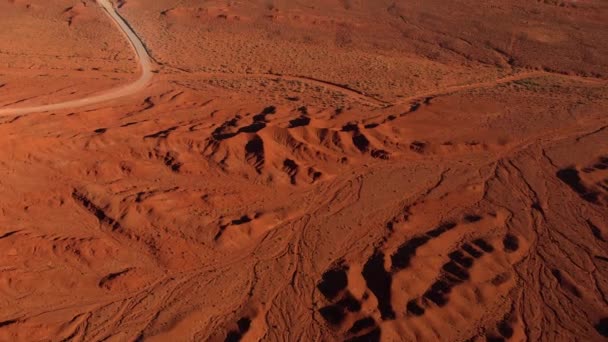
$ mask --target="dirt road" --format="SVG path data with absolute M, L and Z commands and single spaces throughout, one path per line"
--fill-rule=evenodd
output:
M 128 24 L 115 10 L 109 0 L 98 0 L 98 3 L 104 11 L 118 27 L 123 33 L 129 41 L 137 56 L 138 61 L 141 74 L 139 78 L 132 83 L 128 84 L 97 94 L 78 99 L 58 103 L 43 105 L 12 108 L 4 108 L 0 109 L 0 116 L 13 115 L 19 115 L 56 110 L 81 107 L 128 96 L 138 92 L 145 88 L 153 76 L 151 59 L 147 51 L 142 42 Z

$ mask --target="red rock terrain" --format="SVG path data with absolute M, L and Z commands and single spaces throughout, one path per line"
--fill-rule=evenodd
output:
M 0 341 L 604 341 L 608 338 L 608 109 L 608 5 L 602 0 L 556 1 L 469 1 L 256 0 L 248 1 L 114 0 L 113 6 L 130 29 L 125 30 L 94 0 L 0 0 L 0 333 Z M 148 52 L 143 56 L 131 47 L 128 31 L 132 30 Z M 150 57 L 152 79 L 143 78 L 141 61 Z M 73 102 L 93 98 L 100 100 L 77 105 Z

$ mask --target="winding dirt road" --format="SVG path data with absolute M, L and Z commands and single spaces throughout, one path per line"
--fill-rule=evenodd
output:
M 108 101 L 132 95 L 144 89 L 153 77 L 151 59 L 141 40 L 127 23 L 115 10 L 109 0 L 97 0 L 104 11 L 119 28 L 124 34 L 134 49 L 138 59 L 141 72 L 140 77 L 132 83 L 128 84 L 97 94 L 74 100 L 51 104 L 34 106 L 0 109 L 0 116 L 13 115 L 21 115 L 33 113 L 81 107 Z
M 153 77 L 151 58 L 141 40 L 125 20 L 118 14 L 109 0 L 97 0 L 99 5 L 124 34 L 135 51 L 141 71 L 140 77 L 132 83 L 124 85 L 96 94 L 73 100 L 51 104 L 21 107 L 0 108 L 0 116 L 19 115 L 81 107 L 129 96 L 139 92 L 145 88 Z M 387 107 L 415 102 L 426 97 L 430 97 L 473 89 L 493 87 L 502 84 L 527 79 L 551 75 L 584 81 L 604 82 L 590 77 L 583 77 L 560 74 L 542 71 L 531 71 L 512 74 L 495 80 L 469 84 L 453 86 L 425 93 L 415 94 L 392 103 L 367 94 L 347 86 L 305 76 L 262 74 L 229 74 L 207 73 L 197 73 L 197 76 L 218 77 L 250 77 L 279 78 L 286 80 L 294 80 L 318 85 L 344 93 L 365 103 L 381 107 Z

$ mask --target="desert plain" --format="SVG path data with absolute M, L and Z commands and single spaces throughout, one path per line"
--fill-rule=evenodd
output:
M 0 341 L 606 341 L 608 337 L 608 1 L 595 0 L 0 0 Z

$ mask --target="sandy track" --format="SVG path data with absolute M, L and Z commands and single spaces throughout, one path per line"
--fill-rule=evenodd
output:
M 104 11 L 124 34 L 134 49 L 138 59 L 141 72 L 140 77 L 132 83 L 115 88 L 109 90 L 98 94 L 74 100 L 45 105 L 0 109 L 0 116 L 11 115 L 19 115 L 63 109 L 82 107 L 132 95 L 144 89 L 153 76 L 151 59 L 142 42 L 126 21 L 116 12 L 109 0 L 98 0 L 98 3 Z
M 562 78 L 575 81 L 586 82 L 592 82 L 600 84 L 605 83 L 605 80 L 591 77 L 583 77 L 550 72 L 542 71 L 530 71 L 528 72 L 522 72 L 510 75 L 490 81 L 468 84 L 452 86 L 423 93 L 412 95 L 397 102 L 394 104 L 401 104 L 413 102 L 430 97 L 435 97 L 464 91 L 487 88 L 492 88 L 500 85 L 519 81 L 527 79 L 531 79 L 549 76 Z
M 398 105 L 412 104 L 424 99 L 477 89 L 492 88 L 501 85 L 528 79 L 547 77 L 555 77 L 574 81 L 589 82 L 600 84 L 608 82 L 600 78 L 571 75 L 545 71 L 534 70 L 532 71 L 521 71 L 510 74 L 503 77 L 485 81 L 449 86 L 415 94 L 398 99 L 392 102 L 351 87 L 347 85 L 337 83 L 306 76 L 262 73 L 230 73 L 208 72 L 192 72 L 182 71 L 184 75 L 193 76 L 199 78 L 238 79 L 254 78 L 275 79 L 300 82 L 318 86 L 343 94 L 354 100 L 360 101 L 361 103 L 375 107 L 383 108 L 387 108 Z

